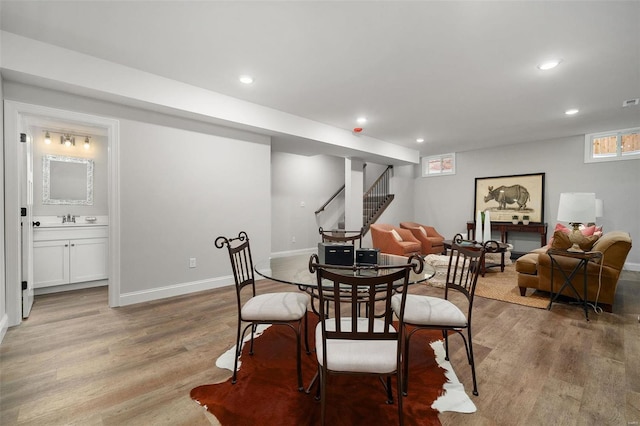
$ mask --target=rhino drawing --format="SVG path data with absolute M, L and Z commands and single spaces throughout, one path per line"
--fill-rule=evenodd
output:
M 498 209 L 502 210 L 506 209 L 506 205 L 517 203 L 518 205 L 518 210 L 526 209 L 526 204 L 530 199 L 530 195 L 526 188 L 520 185 L 513 185 L 511 186 L 501 186 L 495 189 L 491 186 L 488 187 L 489 192 L 487 196 L 484 197 L 484 202 L 486 203 L 494 199 L 499 204 Z

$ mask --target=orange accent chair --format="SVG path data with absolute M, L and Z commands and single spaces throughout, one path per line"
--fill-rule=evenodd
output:
M 444 237 L 436 231 L 433 227 L 427 226 L 412 222 L 401 222 L 400 225 L 401 228 L 410 230 L 415 238 L 421 242 L 422 250 L 422 255 L 435 254 L 440 254 L 445 252 L 443 241 L 444 241 Z
M 389 224 L 372 224 L 370 227 L 373 247 L 380 249 L 380 252 L 385 253 L 403 256 L 410 256 L 414 254 L 421 255 L 421 244 L 419 240 L 414 237 L 410 230 L 399 228 Z

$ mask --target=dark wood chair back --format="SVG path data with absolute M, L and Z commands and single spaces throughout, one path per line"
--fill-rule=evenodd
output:
M 245 231 L 240 231 L 237 237 L 229 238 L 222 236 L 218 237 L 215 241 L 215 246 L 220 249 L 226 246 L 228 251 L 236 288 L 236 292 L 239 308 L 242 303 L 242 297 L 241 299 L 242 289 L 246 286 L 251 286 L 251 297 L 256 296 L 255 279 L 249 237 Z
M 478 277 L 483 267 L 484 257 L 487 252 L 491 253 L 498 252 L 499 247 L 497 241 L 488 241 L 483 244 L 473 241 L 463 239 L 461 234 L 457 234 L 452 241 L 452 245 L 447 273 L 445 292 L 445 299 L 449 300 L 451 296 L 450 292 L 454 291 L 462 294 L 467 299 L 468 303 L 467 320 L 470 322 L 472 308 Z
M 318 389 L 321 406 L 321 425 L 325 422 L 327 374 L 354 374 L 377 375 L 381 378 L 386 377 L 382 382 L 387 393 L 387 403 L 393 403 L 391 376 L 396 376 L 398 390 L 397 399 L 399 423 L 403 425 L 402 396 L 402 381 L 401 366 L 403 342 L 403 328 L 396 329 L 393 324 L 394 314 L 392 307 L 392 298 L 398 287 L 402 288 L 402 308 L 398 316 L 401 323 L 406 301 L 408 283 L 411 269 L 418 273 L 422 272 L 423 260 L 418 256 L 412 256 L 404 266 L 346 266 L 322 265 L 318 263 L 318 256 L 314 254 L 310 257 L 309 270 L 316 273 L 320 315 L 320 341 L 316 342 L 319 364 L 320 385 Z M 395 341 L 395 353 L 387 352 L 384 367 L 372 366 L 371 371 L 354 367 L 357 359 L 367 359 L 372 355 L 366 351 L 371 349 L 371 344 L 380 343 L 375 347 L 388 349 L 388 344 L 381 341 Z M 335 345 L 328 351 L 328 341 L 343 340 L 349 349 L 345 350 L 345 346 Z M 395 371 L 388 371 L 391 364 L 391 356 L 395 356 Z M 360 343 L 354 344 L 354 341 L 367 341 L 365 345 Z M 335 362 L 336 367 L 328 367 Z M 385 368 L 382 372 L 376 368 Z M 345 357 L 349 358 L 348 362 L 344 361 Z
M 326 231 L 320 226 L 319 231 L 322 242 L 331 242 L 353 244 L 355 248 L 357 243 L 357 248 L 361 248 L 362 243 L 362 239 L 364 232 L 364 228 L 362 228 L 358 231 L 336 230 L 330 231 Z

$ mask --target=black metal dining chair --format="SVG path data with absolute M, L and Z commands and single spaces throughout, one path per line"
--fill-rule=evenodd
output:
M 347 244 L 353 244 L 355 248 L 357 243 L 357 248 L 362 248 L 362 239 L 364 232 L 364 227 L 357 231 L 336 230 L 328 231 L 320 227 L 319 232 L 322 242 L 340 243 Z
M 301 333 L 304 332 L 306 351 L 310 355 L 307 333 L 307 308 L 311 299 L 308 294 L 300 292 L 280 292 L 257 294 L 249 239 L 245 231 L 241 231 L 236 238 L 218 237 L 215 241 L 215 246 L 220 249 L 226 246 L 228 250 L 235 283 L 237 302 L 237 319 L 236 350 L 233 371 L 232 383 L 236 384 L 238 360 L 242 351 L 242 344 L 246 331 L 251 328 L 251 343 L 249 355 L 253 355 L 254 341 L 254 335 L 259 324 L 284 325 L 293 329 L 296 334 L 296 352 L 298 389 L 303 390 L 301 362 Z M 242 323 L 247 323 L 243 329 Z M 301 330 L 304 322 L 304 331 Z
M 497 241 L 489 241 L 483 244 L 473 241 L 463 240 L 461 234 L 457 234 L 452 242 L 446 281 L 444 291 L 444 298 L 411 294 L 406 295 L 396 294 L 392 301 L 392 309 L 399 315 L 403 315 L 404 338 L 403 379 L 403 392 L 406 396 L 408 392 L 409 364 L 409 349 L 411 336 L 420 330 L 429 329 L 441 330 L 445 344 L 446 360 L 449 360 L 449 335 L 451 331 L 460 335 L 464 342 L 468 361 L 471 367 L 473 384 L 473 394 L 478 396 L 472 337 L 472 311 L 476 286 L 479 274 L 482 268 L 482 263 L 486 252 L 498 252 L 498 245 Z M 453 297 L 458 294 L 463 297 Z M 466 330 L 466 335 L 462 332 Z
M 319 319 L 315 332 L 319 382 L 319 397 L 321 401 L 321 424 L 325 424 L 327 400 L 327 378 L 329 374 L 370 375 L 379 376 L 387 395 L 387 403 L 393 404 L 393 393 L 391 383 L 392 376 L 396 376 L 397 384 L 397 400 L 399 423 L 403 425 L 402 391 L 402 327 L 399 332 L 393 325 L 394 315 L 391 305 L 392 297 L 398 286 L 404 287 L 408 286 L 410 270 L 422 272 L 423 262 L 420 257 L 411 257 L 406 265 L 391 267 L 367 266 L 341 267 L 318 264 L 318 255 L 311 255 L 309 270 L 316 273 L 320 312 Z M 406 291 L 401 291 L 400 296 L 401 308 L 398 314 L 402 322 L 402 308 Z M 361 314 L 360 305 L 366 305 L 365 314 Z

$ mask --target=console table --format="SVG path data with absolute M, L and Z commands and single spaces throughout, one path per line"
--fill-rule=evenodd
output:
M 545 246 L 547 243 L 547 239 L 546 235 L 547 231 L 547 223 L 530 223 L 526 225 L 522 224 L 516 224 L 504 222 L 491 222 L 491 231 L 499 231 L 501 236 L 501 242 L 507 243 L 508 233 L 511 232 L 535 233 L 540 234 L 540 240 L 541 246 Z M 467 230 L 469 234 L 469 239 L 476 240 L 475 231 L 475 221 L 467 221 Z

